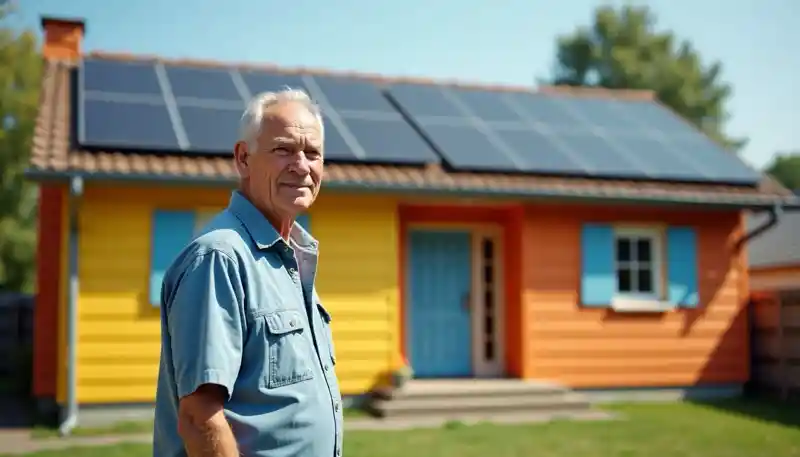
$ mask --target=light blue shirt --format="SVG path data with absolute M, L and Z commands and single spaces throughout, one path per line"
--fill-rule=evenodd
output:
M 227 207 L 178 256 L 165 274 L 162 289 L 161 328 L 162 347 L 156 402 L 154 437 L 154 457 L 185 456 L 184 446 L 177 430 L 177 416 L 179 399 L 193 392 L 202 384 L 211 383 L 226 387 L 228 394 L 225 413 L 244 457 L 338 457 L 342 455 L 342 401 L 334 369 L 335 357 L 330 328 L 330 316 L 321 303 L 314 287 L 318 254 L 317 242 L 297 223 L 293 227 L 289 243 L 285 242 L 262 214 L 238 192 L 234 192 Z

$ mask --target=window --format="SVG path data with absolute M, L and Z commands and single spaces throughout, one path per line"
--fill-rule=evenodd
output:
M 661 233 L 658 229 L 636 228 L 615 228 L 614 233 L 616 288 L 616 295 L 622 297 L 650 299 L 661 299 L 661 266 L 662 252 Z

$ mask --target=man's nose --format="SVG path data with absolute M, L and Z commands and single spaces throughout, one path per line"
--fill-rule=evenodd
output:
M 293 169 L 299 174 L 306 175 L 310 173 L 310 163 L 306 156 L 305 151 L 301 151 L 295 155 L 295 161 L 293 165 Z

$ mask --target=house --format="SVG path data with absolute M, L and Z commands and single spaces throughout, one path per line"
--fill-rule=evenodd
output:
M 786 213 L 772 230 L 754 239 L 749 246 L 749 273 L 752 290 L 759 291 L 800 290 L 800 213 Z M 748 217 L 748 227 L 754 228 L 764 224 L 771 219 L 769 215 L 757 214 Z M 800 195 L 800 190 L 795 190 L 795 195 Z
M 229 155 L 245 100 L 254 93 L 286 85 L 308 89 L 326 113 L 326 172 L 322 195 L 302 221 L 321 244 L 318 290 L 331 314 L 342 392 L 356 396 L 384 383 L 389 370 L 405 355 L 419 378 L 509 378 L 550 380 L 575 389 L 661 388 L 734 392 L 749 378 L 746 305 L 748 294 L 744 212 L 796 208 L 799 200 L 720 148 L 654 100 L 650 92 L 485 86 L 259 66 L 171 60 L 143 56 L 82 52 L 83 21 L 45 17 L 45 65 L 40 108 L 28 176 L 40 183 L 40 221 L 33 391 L 39 399 L 73 410 L 78 405 L 152 403 L 159 359 L 159 281 L 166 265 L 208 214 L 225 207 L 236 179 Z

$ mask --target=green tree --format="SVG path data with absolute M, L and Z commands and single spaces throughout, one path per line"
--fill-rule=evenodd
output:
M 800 150 L 795 152 L 785 153 L 776 155 L 770 163 L 766 167 L 765 171 L 784 186 L 795 190 L 800 189 Z
M 8 25 L 6 11 L 0 11 L 0 290 L 32 292 L 34 286 L 37 196 L 35 185 L 25 180 L 23 173 L 28 164 L 29 155 L 32 145 L 32 138 L 38 107 L 42 62 L 36 37 L 31 31 L 18 31 Z
M 648 7 L 625 6 L 618 8 L 603 5 L 595 10 L 591 27 L 580 27 L 570 34 L 558 37 L 555 69 L 549 85 L 594 86 L 616 89 L 645 89 L 654 91 L 658 99 L 724 146 L 737 150 L 745 144 L 747 140 L 729 138 L 723 132 L 726 119 L 725 103 L 731 94 L 731 87 L 721 80 L 722 66 L 720 62 L 704 63 L 689 41 L 677 39 L 672 32 L 655 30 L 656 17 Z

